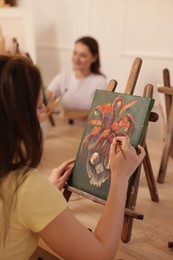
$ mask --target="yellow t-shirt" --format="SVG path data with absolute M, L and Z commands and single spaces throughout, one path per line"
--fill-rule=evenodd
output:
M 7 260 L 24 260 L 29 258 L 35 250 L 37 246 L 38 242 L 38 236 L 36 233 L 40 231 L 45 227 L 58 215 L 64 210 L 67 206 L 65 199 L 60 191 L 50 183 L 46 176 L 40 173 L 35 169 L 30 171 L 27 177 L 20 187 L 17 192 L 17 197 L 15 209 L 11 212 L 10 219 L 10 224 L 6 239 L 5 248 L 3 247 L 2 238 L 3 213 L 2 210 L 2 201 L 0 201 L 0 259 Z M 9 187 L 5 187 L 8 193 L 10 191 Z M 5 185 L 9 184 L 9 182 L 5 183 Z M 9 178 L 11 178 L 9 174 Z

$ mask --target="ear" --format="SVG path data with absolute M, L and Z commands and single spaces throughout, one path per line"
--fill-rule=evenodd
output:
M 94 55 L 93 55 L 92 59 L 92 63 L 96 62 L 98 58 L 98 55 L 96 54 Z

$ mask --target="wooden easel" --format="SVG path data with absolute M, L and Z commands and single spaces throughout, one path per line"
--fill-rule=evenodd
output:
M 60 258 L 54 255 L 48 251 L 43 248 L 44 247 L 38 246 L 36 250 L 32 256 L 31 256 L 29 260 L 60 260 Z
M 163 79 L 164 85 L 163 87 L 159 87 L 158 90 L 159 92 L 164 94 L 165 95 L 166 115 L 167 121 L 165 137 L 165 142 L 161 160 L 158 176 L 157 181 L 160 183 L 164 183 L 166 173 L 168 162 L 169 157 L 170 155 L 173 159 L 173 147 L 170 145 L 173 144 L 173 87 L 171 87 L 169 70 L 166 67 L 163 71 Z
M 46 104 L 47 110 L 43 115 L 41 119 L 43 121 L 49 119 L 50 122 L 52 126 L 55 126 L 55 122 L 53 118 L 52 113 L 53 109 L 57 106 L 57 100 L 54 100 L 54 102 L 50 104 L 48 104 L 44 91 L 44 88 L 43 90 L 44 102 L 45 106 Z M 8 53 L 17 54 L 28 57 L 32 62 L 32 59 L 29 53 L 27 52 L 23 54 L 24 53 L 21 53 L 18 40 L 16 38 L 12 38 L 12 51 L 11 51 Z
M 57 106 L 59 102 L 59 98 L 54 99 L 54 100 L 49 103 L 46 98 L 44 94 L 44 104 L 45 104 L 47 108 L 46 112 L 42 113 L 41 118 L 41 122 L 45 121 L 45 120 L 49 119 L 49 120 L 53 127 L 54 125 L 55 127 L 55 123 L 52 115 L 53 111 Z
M 139 185 L 140 175 L 142 164 L 136 170 L 133 175 L 130 183 L 128 188 L 126 204 L 125 211 L 124 223 L 122 231 L 122 235 L 121 238 L 123 242 L 127 242 L 130 240 L 132 231 L 133 221 L 134 218 L 139 219 L 143 219 L 144 215 L 135 211 L 136 202 L 138 190 Z M 144 138 L 143 146 L 145 147 L 146 152 L 146 156 L 144 160 L 143 159 L 143 164 L 148 185 L 152 201 L 158 202 L 159 200 L 158 194 L 155 182 L 151 164 L 149 155 L 146 143 Z M 136 58 L 133 63 L 127 84 L 124 93 L 131 95 L 133 94 L 140 69 L 142 64 L 142 60 L 140 58 Z M 64 190 L 64 195 L 68 202 L 72 192 L 80 195 L 103 205 L 107 202 L 104 200 L 67 185 Z M 153 85 L 146 85 L 144 92 L 144 97 L 152 97 L 153 93 Z M 114 80 L 111 80 L 108 86 L 108 91 L 114 91 L 118 83 Z M 158 120 L 158 114 L 151 112 L 150 117 L 150 121 L 154 122 Z

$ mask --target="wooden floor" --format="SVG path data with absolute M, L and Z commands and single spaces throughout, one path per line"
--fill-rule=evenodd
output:
M 168 241 L 173 241 L 173 163 L 173 159 L 170 157 L 166 177 L 166 179 L 164 184 L 157 183 L 160 201 L 158 203 L 151 201 L 149 190 L 146 181 L 144 171 L 142 170 L 136 208 L 137 211 L 144 214 L 144 220 L 134 220 L 131 240 L 127 243 L 120 242 L 119 249 L 115 258 L 114 259 L 132 260 L 136 259 L 141 260 L 164 260 L 173 259 L 173 252 L 167 247 Z M 48 175 L 52 169 L 69 158 L 75 157 L 84 128 L 84 122 L 77 122 L 73 125 L 68 125 L 67 121 L 58 116 L 55 116 L 56 126 L 52 127 L 48 121 L 42 125 L 45 133 L 43 159 L 40 168 L 43 173 Z M 94 229 L 95 226 L 100 216 L 103 206 L 83 198 L 77 195 L 73 195 L 70 200 L 69 205 L 76 217 L 88 228 Z M 149 139 L 147 137 L 147 143 L 153 169 L 155 178 L 156 180 L 158 172 L 163 146 L 163 142 Z M 39 244 L 50 252 L 53 252 L 42 242 Z

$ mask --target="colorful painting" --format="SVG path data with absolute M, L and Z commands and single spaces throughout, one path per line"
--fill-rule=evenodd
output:
M 131 142 L 136 148 L 138 144 L 141 144 L 144 137 L 145 131 L 147 128 L 149 116 L 154 103 L 154 99 L 119 93 L 100 90 L 96 90 L 95 94 L 86 125 L 79 148 L 72 176 L 69 182 L 69 185 L 93 195 L 106 200 L 109 189 L 110 181 L 109 154 L 110 146 L 114 137 L 116 136 L 129 135 Z

